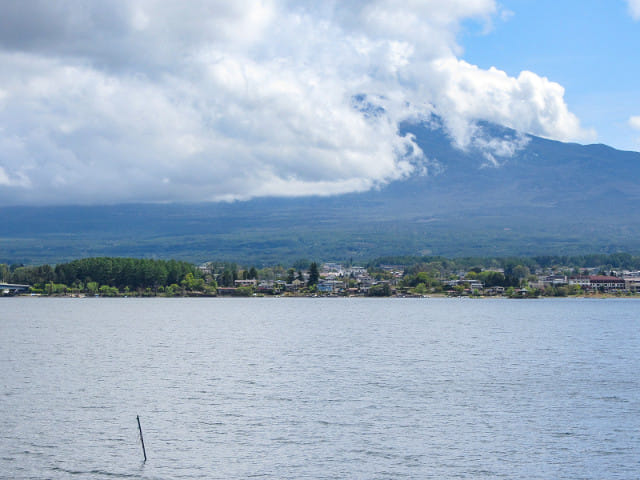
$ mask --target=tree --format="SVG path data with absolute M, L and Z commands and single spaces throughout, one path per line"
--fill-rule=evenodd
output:
M 294 268 L 289 268 L 287 271 L 287 280 L 286 280 L 288 284 L 292 284 L 294 282 L 296 273 Z
M 205 285 L 204 290 L 205 293 L 212 295 L 216 295 L 218 286 L 215 280 L 214 279 L 210 279 Z
M 506 279 L 504 274 L 500 272 L 489 271 L 485 271 L 480 274 L 479 279 L 483 282 L 486 287 L 502 286 L 506 286 Z
M 253 295 L 253 288 L 249 286 L 240 286 L 242 287 L 238 287 L 234 292 L 233 295 L 236 296 L 248 297 Z
M 86 288 L 90 293 L 95 295 L 98 292 L 99 286 L 97 282 L 90 281 L 86 284 Z
M 460 296 L 464 293 L 465 289 L 464 285 L 460 284 L 456 285 L 455 285 L 453 289 L 456 295 Z
M 310 265 L 309 270 L 309 276 L 308 285 L 315 285 L 318 283 L 319 279 L 319 273 L 318 266 L 316 262 L 312 262 Z
M 423 295 L 427 293 L 427 289 L 424 283 L 418 283 L 413 290 L 414 293 L 421 295 Z
M 569 295 L 579 295 L 582 293 L 582 289 L 580 285 L 576 284 L 573 284 L 568 286 Z
M 516 265 L 513 269 L 513 274 L 516 278 L 521 279 L 526 278 L 530 273 L 529 269 L 525 266 L 521 265 Z
M 0 281 L 7 282 L 10 272 L 9 267 L 5 264 L 0 264 Z
M 228 269 L 225 269 L 222 275 L 221 282 L 222 286 L 229 287 L 233 286 L 234 284 L 234 276 L 232 271 Z
M 204 280 L 201 278 L 195 278 L 193 274 L 190 271 L 185 277 L 181 284 L 187 291 L 202 291 L 204 288 Z
M 370 296 L 380 297 L 383 296 L 391 296 L 391 286 L 387 283 L 380 284 L 376 285 L 369 288 L 367 295 Z
M 117 288 L 106 285 L 102 285 L 99 290 L 101 295 L 103 296 L 110 297 L 114 297 L 119 295 L 119 292 Z

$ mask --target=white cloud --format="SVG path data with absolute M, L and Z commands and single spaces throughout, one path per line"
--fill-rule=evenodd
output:
M 628 5 L 630 14 L 634 20 L 640 20 L 640 0 L 627 0 Z
M 474 139 L 474 123 L 485 119 L 531 133 L 566 140 L 590 138 L 564 103 L 562 86 L 527 71 L 514 78 L 496 69 L 484 70 L 460 60 L 456 37 L 461 21 L 470 18 L 489 23 L 498 10 L 493 0 L 430 0 L 329 2 L 193 0 L 186 5 L 155 0 L 90 2 L 33 0 L 7 6 L 0 22 L 0 203 L 91 203 L 137 201 L 204 201 L 268 195 L 332 194 L 363 190 L 425 170 L 426 158 L 411 138 L 399 134 L 399 123 L 409 118 L 437 113 L 458 145 L 482 148 L 490 155 L 506 156 L 521 144 Z
M 488 70 L 483 70 L 464 61 L 451 57 L 444 59 L 438 59 L 433 62 L 431 72 L 436 78 L 431 87 L 436 89 L 431 95 L 440 114 L 459 145 L 464 147 L 471 142 L 474 130 L 470 120 L 485 120 L 513 128 L 519 131 L 561 140 L 589 140 L 595 138 L 595 133 L 581 128 L 577 117 L 569 111 L 563 98 L 564 92 L 563 87 L 531 72 L 524 71 L 516 78 L 509 76 L 504 72 L 493 67 Z

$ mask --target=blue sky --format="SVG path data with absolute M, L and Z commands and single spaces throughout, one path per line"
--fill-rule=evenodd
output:
M 333 195 L 361 191 L 426 172 L 439 160 L 398 128 L 404 121 L 422 121 L 437 115 L 456 148 L 480 150 L 479 166 L 488 160 L 498 166 L 527 144 L 525 135 L 512 139 L 485 139 L 476 125 L 484 120 L 523 132 L 556 140 L 586 143 L 603 142 L 622 149 L 640 150 L 639 46 L 640 0 L 577 1 L 573 0 L 322 0 L 191 0 L 187 2 L 164 0 L 25 0 L 4 2 L 0 22 L 0 188 L 0 204 L 92 204 L 130 202 L 226 201 L 265 196 Z M 364 115 L 362 106 L 375 107 L 378 115 Z
M 629 118 L 640 114 L 640 21 L 633 19 L 627 3 L 621 0 L 590 0 L 586 1 L 564 0 L 502 0 L 499 5 L 508 11 L 505 19 L 497 18 L 493 20 L 493 28 L 486 33 L 483 26 L 469 22 L 460 39 L 464 52 L 462 57 L 470 62 L 484 68 L 495 66 L 511 75 L 516 75 L 523 70 L 529 70 L 561 84 L 565 89 L 565 99 L 570 109 L 578 116 L 585 127 L 594 127 L 597 133 L 595 141 L 608 144 L 621 149 L 640 150 L 640 131 L 631 129 Z

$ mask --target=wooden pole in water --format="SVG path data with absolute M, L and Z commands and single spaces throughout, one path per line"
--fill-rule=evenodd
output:
M 139 429 L 141 443 L 144 457 L 144 460 L 146 463 L 147 459 L 146 452 L 144 443 L 142 431 L 139 417 L 137 414 L 137 421 Z

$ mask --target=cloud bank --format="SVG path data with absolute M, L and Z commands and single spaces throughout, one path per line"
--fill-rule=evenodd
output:
M 501 14 L 494 0 L 372 0 L 314 2 L 281 0 L 168 2 L 157 0 L 66 1 L 30 0 L 6 4 L 0 21 L 0 74 L 0 204 L 85 204 L 148 201 L 215 201 L 267 196 L 327 195 L 366 190 L 429 169 L 429 154 L 399 132 L 400 122 L 437 115 L 460 149 L 474 144 L 475 121 L 493 121 L 525 132 L 562 140 L 586 140 L 590 135 L 566 106 L 563 87 L 530 71 L 513 78 L 495 68 L 484 70 L 464 61 L 456 37 L 464 20 L 486 22 Z M 515 147 L 484 140 L 488 159 L 507 154 Z

